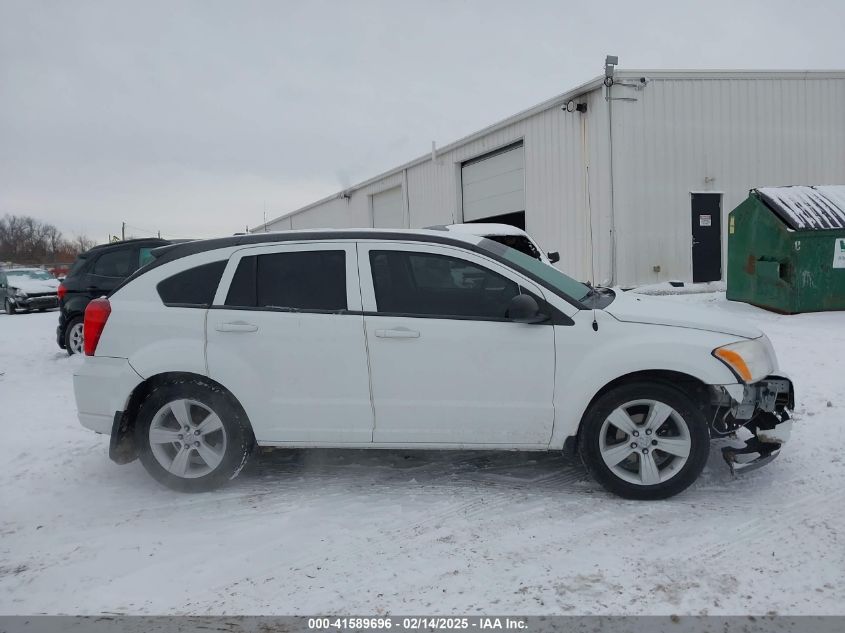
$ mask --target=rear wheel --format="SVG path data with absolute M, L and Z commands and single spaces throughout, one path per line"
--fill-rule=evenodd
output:
M 159 482 L 175 490 L 185 492 L 200 492 L 214 489 L 236 477 L 247 461 L 254 448 L 254 436 L 244 413 L 231 396 L 219 387 L 197 380 L 181 380 L 153 389 L 141 405 L 135 427 L 135 440 L 140 459 L 147 471 Z
M 4 304 L 4 308 L 5 312 L 9 315 L 13 315 L 17 312 L 15 307 L 8 298 L 6 298 Z
M 65 349 L 68 355 L 78 354 L 82 354 L 84 351 L 83 325 L 84 321 L 82 317 L 74 317 L 65 329 Z
M 608 490 L 626 498 L 639 499 L 660 499 L 672 496 L 684 490 L 696 480 L 707 461 L 710 439 L 706 418 L 695 402 L 684 393 L 672 387 L 658 383 L 633 383 L 618 387 L 601 396 L 592 406 L 583 420 L 579 444 L 581 458 L 595 479 Z

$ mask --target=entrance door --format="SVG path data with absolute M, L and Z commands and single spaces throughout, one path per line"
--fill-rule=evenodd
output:
M 715 193 L 691 193 L 692 228 L 692 258 L 693 282 L 705 282 L 721 280 L 722 276 L 722 243 L 721 220 L 721 194 Z
M 402 190 L 401 186 L 377 193 L 371 196 L 372 212 L 372 226 L 376 228 L 406 228 Z
M 524 150 L 521 142 L 516 145 L 507 147 L 463 163 L 461 169 L 462 205 L 463 222 L 481 221 L 496 222 L 492 217 L 525 211 L 524 172 Z

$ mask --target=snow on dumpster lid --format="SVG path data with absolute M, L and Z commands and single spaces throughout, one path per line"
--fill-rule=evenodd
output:
M 763 201 L 793 230 L 812 230 L 845 229 L 845 185 L 828 185 L 826 186 L 794 186 L 757 188 L 757 192 Z

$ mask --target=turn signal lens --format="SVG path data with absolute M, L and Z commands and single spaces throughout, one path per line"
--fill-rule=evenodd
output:
M 714 351 L 714 355 L 734 369 L 745 382 L 750 382 L 752 378 L 751 373 L 741 355 L 737 352 L 727 349 L 720 348 Z
M 766 335 L 759 338 L 741 341 L 720 347 L 713 350 L 712 354 L 730 368 L 743 382 L 752 383 L 766 377 L 776 369 L 777 363 L 775 353 Z

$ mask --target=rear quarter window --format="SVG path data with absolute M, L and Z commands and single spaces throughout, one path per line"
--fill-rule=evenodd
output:
M 187 307 L 207 307 L 212 303 L 226 264 L 226 260 L 208 263 L 185 270 L 165 279 L 158 283 L 157 288 L 158 293 L 163 303 L 168 306 Z
M 69 278 L 81 273 L 85 267 L 89 260 L 85 257 L 80 256 L 76 260 L 71 267 L 66 275 L 66 278 Z
M 127 277 L 135 268 L 132 261 L 134 252 L 132 249 L 120 249 L 101 254 L 96 261 L 92 273 L 96 275 L 108 277 Z

